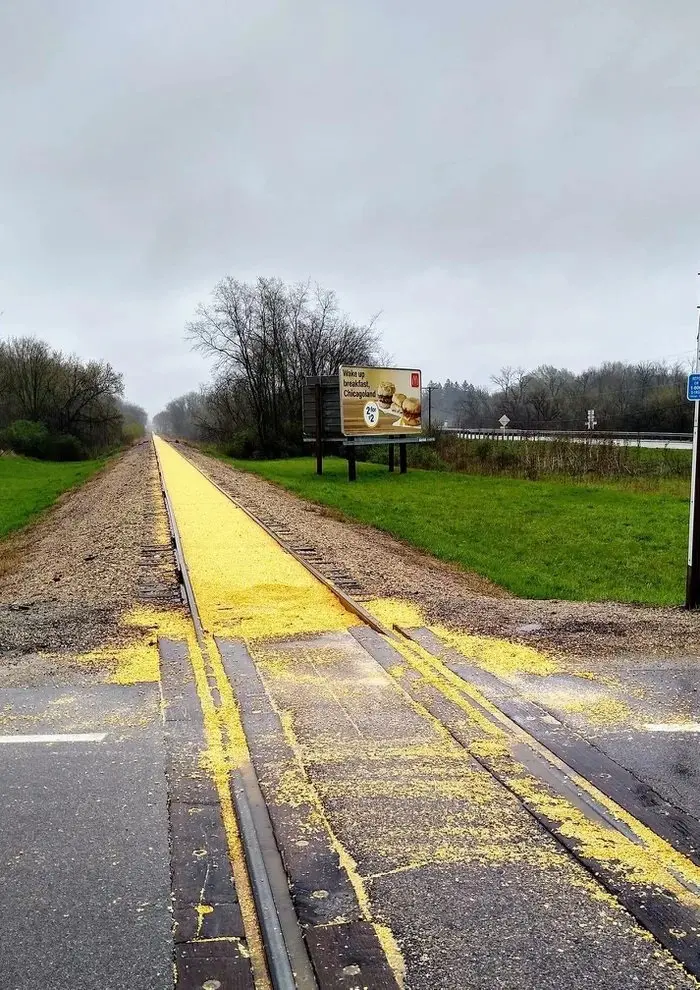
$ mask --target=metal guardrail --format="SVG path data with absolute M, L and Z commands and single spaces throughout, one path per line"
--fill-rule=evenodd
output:
M 645 441 L 672 442 L 692 442 L 692 433 L 683 433 L 643 431 L 561 430 L 514 429 L 467 427 L 444 427 L 441 432 L 456 435 L 465 439 L 571 439 Z

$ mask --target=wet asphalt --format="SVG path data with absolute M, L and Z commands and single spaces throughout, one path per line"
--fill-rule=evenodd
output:
M 691 988 L 695 984 L 658 945 L 524 810 L 426 716 L 413 705 L 373 659 L 347 633 L 308 641 L 267 646 L 256 653 L 256 661 L 278 710 L 285 712 L 309 776 L 322 799 L 332 830 L 353 859 L 367 889 L 375 919 L 390 926 L 404 955 L 407 990 L 430 986 L 442 990 L 469 990 L 486 987 L 520 990 L 639 987 Z
M 547 988 L 688 987 L 694 985 L 614 901 L 601 896 L 582 869 L 467 757 L 444 762 L 449 749 L 437 726 L 425 720 L 353 639 L 340 635 L 315 644 L 268 650 L 260 665 L 279 706 L 292 714 L 308 771 L 323 798 L 331 825 L 359 866 L 377 919 L 390 925 L 407 963 L 407 988 Z M 0 929 L 0 971 L 7 990 L 167 989 L 173 985 L 166 781 L 157 685 L 131 687 L 13 688 L 0 691 L 0 735 L 105 732 L 104 742 L 0 744 L 0 779 L 4 801 L 0 837 L 4 922 Z M 698 815 L 699 736 L 682 733 L 658 733 L 624 724 L 601 725 L 582 711 L 572 712 L 551 702 L 566 682 L 561 676 L 529 679 L 522 689 L 546 699 L 552 711 L 679 806 Z M 624 679 L 630 667 L 619 664 L 615 676 L 580 688 L 625 700 L 638 726 L 694 717 L 693 669 L 682 660 L 674 666 L 651 662 Z M 507 847 L 505 857 L 495 856 L 488 835 Z M 286 676 L 288 660 L 294 659 L 295 677 Z
M 167 803 L 162 731 L 157 684 L 124 687 L 104 686 L 89 688 L 13 688 L 0 691 L 0 736 L 107 733 L 103 742 L 44 742 L 0 743 L 0 786 L 3 797 L 0 826 L 3 921 L 0 930 L 0 982 L 4 990 L 164 990 L 172 987 L 172 951 Z
M 700 819 L 700 668 L 696 657 L 653 658 L 635 655 L 612 658 L 592 663 L 586 677 L 558 674 L 545 677 L 519 676 L 509 679 L 528 698 L 536 702 L 654 789 L 669 802 Z

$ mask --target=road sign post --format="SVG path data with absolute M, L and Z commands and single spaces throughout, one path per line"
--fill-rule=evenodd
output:
M 695 403 L 694 418 L 691 481 L 688 552 L 686 586 L 686 608 L 690 610 L 698 608 L 700 604 L 700 475 L 698 471 L 698 441 L 700 410 L 700 319 L 699 319 L 694 373 L 688 376 L 687 398 Z
M 698 442 L 700 401 L 693 400 L 695 405 L 693 437 L 689 526 L 688 556 L 686 586 L 686 609 L 696 609 L 700 603 L 700 474 L 698 470 Z

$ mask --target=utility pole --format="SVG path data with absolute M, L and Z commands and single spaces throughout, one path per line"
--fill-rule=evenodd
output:
M 698 443 L 700 408 L 700 401 L 694 400 L 694 418 L 692 460 L 690 503 L 688 553 L 686 587 L 686 608 L 690 610 L 698 608 L 700 601 L 700 474 L 698 470 Z M 695 374 L 700 373 L 700 317 L 699 315 L 696 343 L 696 351 L 694 367 Z

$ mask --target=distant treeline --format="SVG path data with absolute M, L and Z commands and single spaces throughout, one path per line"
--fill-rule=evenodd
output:
M 585 428 L 588 410 L 593 408 L 598 430 L 691 432 L 693 408 L 686 398 L 687 369 L 677 363 L 671 366 L 654 362 L 631 364 L 608 362 L 577 374 L 544 364 L 532 371 L 507 366 L 492 378 L 493 389 L 481 388 L 466 382 L 430 383 L 432 426 L 498 428 L 500 417 L 506 414 L 510 420 L 509 428 L 534 429 L 580 430 Z
M 278 279 L 262 278 L 247 284 L 228 276 L 215 285 L 208 303 L 199 305 L 185 332 L 195 348 L 215 361 L 212 383 L 173 399 L 154 418 L 154 428 L 162 434 L 213 442 L 236 456 L 280 456 L 302 452 L 301 395 L 304 376 L 336 374 L 341 364 L 388 366 L 393 362 L 380 351 L 380 338 L 373 324 L 356 324 L 341 312 L 334 292 L 309 284 L 287 285 Z M 679 365 L 652 363 L 606 363 L 577 374 L 543 364 L 532 371 L 506 367 L 493 377 L 490 389 L 464 382 L 430 383 L 430 403 L 424 393 L 423 421 L 427 425 L 429 403 L 432 427 L 451 426 L 497 428 L 499 419 L 507 414 L 512 428 L 583 430 L 589 409 L 593 409 L 599 430 L 690 431 L 693 410 L 685 398 L 686 371 Z
M 207 387 L 171 400 L 154 419 L 154 427 L 159 433 L 219 443 L 236 456 L 259 454 L 274 456 L 302 452 L 301 393 L 304 376 L 335 374 L 341 364 L 372 364 L 378 360 L 378 336 L 372 324 L 357 325 L 341 312 L 334 292 L 307 284 L 287 285 L 277 279 L 261 278 L 249 285 L 228 277 L 216 284 L 209 303 L 199 305 L 194 318 L 187 326 L 187 334 L 196 349 L 215 360 L 215 380 Z
M 33 336 L 0 341 L 0 448 L 29 456 L 57 460 L 77 460 L 100 453 L 144 434 L 148 414 L 140 407 L 123 400 L 123 377 L 104 361 L 83 361 L 73 355 L 66 355 Z

